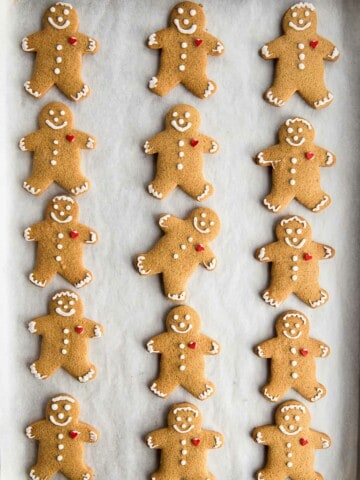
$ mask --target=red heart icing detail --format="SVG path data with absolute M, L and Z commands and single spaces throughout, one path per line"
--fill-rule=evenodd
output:
M 195 46 L 198 47 L 203 43 L 203 40 L 201 39 L 195 39 L 194 42 Z
M 75 330 L 78 334 L 82 334 L 84 330 L 84 327 L 82 326 L 77 326 L 76 325 Z
M 300 351 L 301 355 L 305 357 L 307 356 L 309 352 L 308 349 L 301 349 Z
M 66 140 L 70 142 L 70 143 L 74 141 L 75 140 L 75 136 L 73 135 L 68 134 L 67 136 L 66 134 Z
M 201 244 L 197 244 L 196 246 L 196 250 L 197 252 L 201 252 L 205 250 L 205 247 Z
M 74 431 L 70 431 L 69 434 L 70 438 L 75 439 L 80 433 L 80 432 L 73 430 Z
M 71 45 L 76 45 L 78 41 L 76 38 L 77 37 L 71 36 L 68 40 Z
M 316 155 L 312 152 L 306 152 L 305 155 L 308 160 L 310 160 Z
M 195 139 L 191 139 L 191 140 L 190 142 L 192 147 L 196 147 L 198 145 L 199 141 L 200 140 Z
M 80 234 L 76 231 L 70 231 L 70 237 L 73 239 L 77 238 L 79 235 Z
M 308 261 L 312 259 L 313 258 L 311 254 L 307 253 L 304 253 L 303 257 L 305 261 Z
M 197 345 L 198 344 L 194 341 L 188 343 L 188 347 L 192 349 L 196 349 Z
M 192 440 L 191 438 L 191 442 L 194 446 L 198 446 L 200 443 L 200 439 L 198 438 L 193 438 Z
M 319 42 L 318 40 L 311 40 L 310 42 L 310 46 L 314 49 L 318 46 Z
M 306 439 L 302 438 L 300 440 L 300 444 L 303 446 L 305 446 L 310 442 Z

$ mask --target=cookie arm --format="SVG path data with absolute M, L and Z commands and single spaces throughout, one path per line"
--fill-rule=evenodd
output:
M 31 151 L 31 152 L 35 151 L 41 141 L 41 136 L 38 131 L 29 134 L 21 138 L 19 142 L 19 146 L 20 150 L 25 151 Z
M 83 320 L 82 318 L 82 323 L 84 323 L 85 329 L 85 334 L 90 338 L 103 336 L 104 330 L 103 326 L 100 324 L 96 322 L 89 319 L 84 318 Z
M 80 432 L 82 441 L 88 443 L 96 443 L 99 437 L 99 433 L 97 429 L 90 425 L 82 422 L 81 422 L 76 426 L 75 430 L 77 430 Z
M 271 425 L 265 425 L 267 426 L 263 426 L 255 428 L 252 432 L 252 437 L 255 442 L 259 444 L 267 446 L 271 444 L 272 443 L 272 439 L 274 435 L 274 431 L 276 427 L 275 427 Z
M 221 348 L 219 343 L 213 339 L 207 336 L 203 335 L 201 335 L 199 340 L 200 346 L 202 353 L 206 354 L 207 355 L 216 355 L 220 353 Z
M 271 339 L 258 344 L 254 349 L 254 351 L 259 357 L 264 358 L 272 358 L 273 354 L 276 349 L 276 339 Z
M 323 59 L 329 61 L 337 61 L 340 55 L 339 51 L 335 45 L 331 42 L 323 37 L 319 37 L 319 44 L 317 48 L 321 47 L 320 48 L 320 52 L 323 56 Z
M 32 440 L 42 440 L 47 434 L 47 423 L 44 419 L 39 421 L 35 422 L 26 427 L 25 432 L 27 437 Z
M 95 54 L 98 50 L 98 41 L 93 38 L 81 33 L 77 33 L 76 35 L 76 39 L 78 40 L 77 44 L 72 47 L 77 47 L 81 49 L 81 51 L 85 54 Z
M 281 52 L 281 48 L 283 43 L 283 37 L 279 37 L 268 43 L 263 46 L 260 50 L 260 54 L 262 58 L 266 60 L 270 60 L 279 58 Z
M 31 333 L 38 335 L 43 335 L 44 331 L 44 328 L 47 324 L 49 317 L 47 316 L 43 316 L 45 317 L 40 317 L 32 319 L 28 324 L 28 331 Z
M 178 229 L 182 229 L 184 222 L 184 220 L 178 218 L 172 215 L 168 214 L 161 214 L 159 218 L 158 222 L 161 229 L 165 232 L 170 232 Z
M 326 449 L 330 447 L 331 445 L 331 438 L 327 435 L 324 433 L 320 432 L 310 429 L 309 434 L 310 432 L 310 436 L 311 446 L 312 444 L 315 449 Z
M 91 136 L 91 135 L 81 131 L 74 130 L 73 132 L 72 132 L 75 138 L 75 146 L 77 146 L 82 149 L 94 149 L 96 146 L 96 142 L 95 138 Z
M 147 46 L 152 49 L 162 49 L 166 43 L 166 39 L 168 31 L 168 29 L 163 29 L 150 35 L 147 40 Z
M 280 154 L 278 145 L 274 145 L 274 146 L 267 148 L 260 152 L 255 156 L 254 160 L 257 165 L 264 166 L 264 167 L 271 166 L 275 169 L 277 163 L 281 162 Z
M 212 56 L 221 56 L 224 52 L 224 46 L 222 42 L 214 36 L 206 32 L 204 32 L 204 39 L 208 54 Z
M 36 52 L 42 44 L 42 34 L 41 32 L 37 32 L 35 33 L 30 35 L 23 38 L 21 44 L 23 51 L 28 52 Z
M 80 224 L 78 224 L 77 229 L 80 235 L 81 240 L 85 243 L 89 244 L 93 244 L 97 243 L 98 237 L 97 232 L 84 225 Z
M 162 353 L 164 347 L 166 342 L 166 338 L 168 337 L 168 334 L 164 333 L 149 339 L 146 344 L 146 347 L 149 353 Z
M 309 339 L 309 348 L 313 353 L 314 351 L 314 356 L 323 358 L 329 356 L 330 354 L 330 348 L 326 343 L 319 341 L 315 339 Z
M 207 430 L 203 430 L 202 433 L 203 440 L 205 445 L 205 448 L 210 449 L 217 449 L 222 447 L 224 443 L 224 438 L 222 434 L 218 432 Z
M 255 255 L 256 259 L 263 263 L 273 262 L 275 257 L 277 242 L 273 242 L 273 243 L 265 245 L 266 246 L 261 247 L 256 250 Z
M 319 164 L 319 166 L 324 167 L 330 167 L 336 164 L 336 155 L 321 147 L 316 146 L 314 150 L 315 150 L 315 155 L 318 160 Z
M 211 137 L 202 134 L 198 136 L 201 143 L 201 146 L 203 153 L 208 153 L 213 154 L 217 153 L 219 149 L 219 145 L 216 140 Z
M 34 224 L 29 227 L 25 229 L 23 234 L 26 241 L 39 241 L 41 237 L 45 232 L 46 228 L 46 226 L 45 222 L 39 222 L 35 224 Z
M 207 247 L 205 247 L 205 249 L 201 256 L 201 260 L 199 263 L 205 268 L 209 271 L 211 271 L 215 269 L 217 265 L 217 259 L 214 253 L 211 248 Z
M 147 140 L 146 141 L 143 147 L 146 154 L 154 154 L 159 152 L 162 146 L 163 148 L 164 144 L 164 132 L 162 132 L 158 134 Z
M 154 449 L 161 449 L 166 445 L 168 438 L 168 433 L 169 435 L 168 429 L 164 428 L 162 429 L 156 430 L 151 432 L 146 435 L 145 440 L 146 443 L 149 448 Z
M 311 251 L 312 255 L 316 257 L 318 260 L 329 259 L 335 256 L 335 249 L 332 247 L 327 245 L 314 242 L 312 242 L 311 247 L 312 247 Z

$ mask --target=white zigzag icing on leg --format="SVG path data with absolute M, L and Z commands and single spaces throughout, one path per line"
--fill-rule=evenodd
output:
M 150 388 L 151 391 L 158 396 L 162 398 L 164 398 L 168 395 L 167 394 L 162 392 L 156 388 L 157 386 L 157 384 L 155 383 L 153 383 Z
M 314 308 L 320 306 L 320 305 L 325 303 L 328 297 L 326 293 L 323 291 L 320 292 L 321 296 L 320 299 L 316 301 L 313 301 L 309 300 L 309 302 L 310 306 Z
M 272 204 L 265 198 L 263 201 L 264 204 L 269 210 L 274 212 L 275 214 L 281 207 L 281 205 L 276 206 Z
M 326 194 L 321 201 L 311 210 L 314 212 L 318 212 L 321 208 L 323 206 L 329 201 L 329 198 Z
M 276 301 L 273 299 L 269 297 L 269 293 L 267 290 L 263 295 L 262 297 L 266 303 L 267 303 L 273 307 L 279 307 L 280 303 L 281 302 Z

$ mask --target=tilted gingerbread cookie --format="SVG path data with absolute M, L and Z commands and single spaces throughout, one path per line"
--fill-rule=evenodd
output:
M 282 20 L 283 35 L 268 43 L 261 48 L 261 57 L 266 60 L 276 60 L 274 82 L 264 95 L 265 100 L 275 107 L 282 107 L 296 91 L 313 108 L 320 109 L 330 104 L 333 99 L 333 95 L 326 87 L 324 79 L 324 61 L 336 61 L 339 57 L 339 51 L 333 43 L 317 34 L 317 13 L 313 4 L 306 2 L 299 2 L 288 9 L 285 13 Z
M 95 378 L 96 374 L 96 367 L 88 361 L 88 339 L 96 337 L 101 337 L 103 333 L 103 327 L 99 324 L 84 317 L 82 301 L 77 294 L 69 290 L 61 290 L 53 295 L 49 303 L 49 315 L 33 319 L 28 326 L 30 332 L 42 337 L 40 358 L 30 365 L 30 371 L 37 378 L 43 380 L 52 375 L 58 368 L 62 367 L 80 382 L 85 383 Z
M 139 273 L 144 276 L 162 274 L 164 292 L 167 298 L 172 301 L 186 301 L 186 285 L 189 278 L 198 265 L 202 265 L 206 270 L 211 271 L 216 268 L 217 260 L 214 253 L 207 245 L 217 237 L 220 230 L 220 221 L 217 215 L 213 210 L 206 208 L 197 208 L 192 211 L 188 217 L 184 220 L 168 214 L 160 216 L 159 225 L 165 234 L 149 252 L 138 255 L 135 261 L 135 266 Z
M 201 320 L 197 313 L 193 308 L 183 305 L 172 309 L 168 314 L 166 320 L 166 328 L 167 332 L 151 338 L 147 343 L 147 348 L 150 353 L 157 353 L 161 355 L 159 376 L 152 384 L 150 388 L 152 392 L 161 398 L 166 398 L 179 386 L 183 386 L 187 391 L 200 400 L 205 400 L 215 393 L 215 385 L 205 378 L 205 355 L 217 355 L 220 351 L 220 345 L 214 340 L 200 333 Z
M 280 126 L 279 133 L 279 143 L 260 152 L 256 157 L 256 163 L 261 166 L 272 167 L 272 192 L 262 201 L 271 212 L 278 213 L 284 209 L 294 198 L 306 207 L 316 213 L 331 205 L 331 196 L 323 191 L 320 184 L 320 167 L 330 167 L 336 164 L 336 156 L 326 149 L 316 146 L 313 142 L 315 134 L 313 127 L 308 121 L 302 118 L 295 117 L 289 119 Z
M 44 106 L 40 113 L 39 120 L 40 129 L 27 135 L 20 140 L 19 146 L 22 151 L 34 152 L 31 176 L 24 181 L 23 186 L 28 192 L 34 195 L 40 195 L 54 182 L 72 194 L 78 195 L 87 191 L 90 186 L 90 181 L 83 175 L 80 167 L 81 155 L 81 149 L 94 149 L 96 140 L 91 135 L 74 129 L 72 112 L 65 104 L 54 102 Z
M 150 432 L 146 437 L 146 443 L 150 449 L 161 449 L 160 465 L 158 470 L 150 476 L 152 480 L 175 479 L 208 479 L 215 480 L 214 476 L 208 472 L 206 463 L 207 449 L 217 449 L 223 446 L 224 439 L 222 434 L 218 432 L 201 429 L 202 419 L 202 415 L 199 409 L 195 406 L 189 403 L 179 403 L 171 406 L 168 415 L 168 426 L 164 428 Z
M 323 480 L 323 476 L 319 473 L 314 471 L 314 449 L 326 449 L 330 447 L 331 443 L 330 437 L 324 433 L 316 431 L 310 428 L 311 417 L 307 408 L 301 403 L 295 400 L 291 400 L 281 404 L 276 410 L 275 415 L 275 425 L 267 425 L 253 429 L 252 437 L 259 444 L 268 447 L 266 466 L 258 471 L 256 477 L 257 480 L 270 480 L 268 479 L 284 480 L 289 479 L 294 480 L 298 479 L 305 480 Z
M 195 95 L 202 99 L 206 98 L 215 93 L 216 89 L 216 83 L 208 79 L 206 71 L 207 61 L 207 55 L 218 56 L 223 54 L 224 46 L 217 38 L 207 32 L 205 27 L 206 20 L 202 5 L 192 2 L 180 2 L 172 10 L 170 16 L 169 27 L 150 35 L 147 44 L 150 49 L 161 49 L 160 67 L 157 76 L 152 77 L 149 83 L 149 88 L 155 93 L 161 96 L 165 95 L 178 84 L 182 84 Z
M 57 2 L 46 10 L 43 19 L 43 30 L 37 32 L 24 38 L 22 42 L 23 51 L 36 53 L 36 60 L 32 79 L 24 84 L 25 90 L 35 98 L 41 98 L 54 84 L 70 99 L 77 102 L 90 94 L 90 87 L 83 82 L 81 72 L 83 54 L 93 54 L 97 52 L 98 45 L 96 40 L 83 34 L 78 31 L 79 22 L 77 12 L 69 3 Z
M 48 403 L 46 409 L 46 418 L 33 423 L 26 428 L 26 436 L 30 439 L 38 441 L 39 443 L 37 462 L 30 470 L 30 478 L 33 480 L 51 480 L 56 473 L 61 473 L 70 480 L 91 480 L 94 478 L 92 469 L 84 464 L 83 455 L 84 443 L 95 443 L 98 439 L 99 433 L 94 427 L 79 421 L 80 407 L 75 398 L 67 394 L 59 394 L 51 399 Z
M 93 277 L 91 272 L 85 269 L 82 262 L 83 244 L 93 244 L 97 242 L 97 232 L 84 225 L 78 223 L 79 208 L 77 203 L 72 197 L 64 195 L 58 195 L 48 202 L 45 214 L 45 219 L 25 229 L 24 234 L 25 240 L 38 242 L 36 268 L 28 275 L 31 282 L 40 287 L 45 287 L 57 272 L 78 289 L 91 282 Z
M 203 153 L 215 154 L 219 147 L 217 142 L 212 138 L 199 133 L 200 115 L 196 109 L 188 105 L 176 105 L 170 109 L 166 116 L 166 129 L 145 142 L 144 148 L 146 154 L 157 154 L 157 172 L 155 178 L 148 187 L 148 192 L 157 199 L 163 199 L 174 189 L 178 186 L 195 200 L 202 201 L 209 197 L 213 191 L 213 186 L 203 176 Z
M 280 400 L 291 387 L 309 401 L 314 402 L 326 396 L 326 387 L 318 382 L 316 376 L 316 364 L 315 359 L 319 357 L 324 358 L 330 354 L 330 347 L 325 343 L 309 337 L 309 320 L 302 312 L 291 310 L 280 315 L 276 321 L 276 337 L 270 339 L 261 343 L 255 347 L 255 351 L 259 357 L 271 360 L 271 370 L 269 383 L 263 387 L 262 392 L 267 399 L 273 402 Z
M 319 270 L 318 261 L 331 258 L 335 255 L 335 250 L 330 246 L 313 242 L 310 224 L 301 216 L 286 216 L 276 224 L 276 233 L 277 241 L 259 248 L 256 252 L 256 258 L 262 263 L 272 263 L 270 285 L 262 293 L 263 301 L 276 308 L 293 293 L 301 300 L 313 308 L 319 307 L 327 302 L 329 298 L 328 292 L 319 286 L 318 282 Z

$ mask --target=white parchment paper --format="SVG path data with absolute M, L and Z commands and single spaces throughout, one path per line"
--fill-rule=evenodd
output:
M 73 394 L 82 404 L 81 419 L 101 429 L 102 437 L 97 446 L 86 446 L 86 458 L 100 479 L 146 479 L 157 468 L 157 455 L 143 444 L 143 434 L 164 425 L 168 406 L 178 401 L 191 401 L 202 408 L 205 427 L 224 432 L 226 447 L 209 453 L 209 469 L 218 479 L 251 478 L 264 460 L 264 449 L 254 443 L 249 435 L 253 427 L 272 422 L 273 406 L 258 393 L 267 376 L 267 364 L 252 353 L 253 345 L 273 335 L 273 323 L 277 315 L 289 308 L 299 309 L 311 318 L 312 336 L 332 345 L 332 357 L 318 361 L 318 379 L 328 387 L 328 397 L 311 406 L 312 426 L 333 436 L 333 448 L 316 453 L 316 469 L 328 479 L 356 479 L 359 399 L 359 198 L 359 86 L 360 48 L 359 23 L 360 3 L 355 0 L 318 0 L 319 33 L 334 42 L 342 54 L 340 61 L 326 66 L 327 84 L 336 97 L 332 106 L 316 113 L 296 96 L 282 109 L 275 109 L 262 101 L 262 92 L 270 85 L 274 65 L 259 58 L 258 48 L 280 34 L 280 17 L 291 2 L 283 0 L 209 0 L 205 2 L 208 30 L 224 42 L 227 54 L 220 58 L 209 58 L 208 74 L 219 85 L 217 94 L 202 102 L 180 86 L 162 99 L 147 91 L 147 80 L 157 72 L 158 55 L 144 46 L 148 34 L 165 27 L 173 0 L 73 0 L 80 17 L 80 30 L 100 40 L 101 52 L 84 60 L 83 75 L 92 88 L 91 96 L 80 104 L 72 105 L 76 128 L 93 134 L 100 142 L 96 151 L 83 153 L 83 169 L 92 182 L 92 190 L 80 198 L 81 221 L 99 231 L 100 243 L 85 249 L 85 264 L 95 273 L 94 283 L 80 291 L 87 317 L 102 322 L 107 332 L 102 339 L 91 341 L 90 357 L 98 367 L 98 379 L 82 386 L 61 370 L 41 384 L 29 372 L 28 366 L 39 353 L 39 340 L 27 331 L 28 320 L 46 313 L 48 299 L 56 289 L 69 286 L 58 276 L 45 290 L 33 286 L 26 277 L 33 267 L 35 248 L 21 238 L 23 229 L 42 218 L 47 201 L 61 190 L 54 185 L 39 198 L 32 197 L 20 187 L 30 171 L 31 156 L 17 149 L 18 138 L 37 128 L 37 116 L 42 106 L 53 100 L 68 102 L 54 87 L 40 102 L 25 93 L 21 85 L 31 77 L 33 55 L 22 52 L 20 45 L 22 37 L 39 29 L 43 11 L 52 2 L 45 0 L 6 0 L 1 5 L 1 162 L 3 169 L 1 196 L 2 311 L 1 328 L 1 441 L 2 479 L 12 480 L 24 479 L 35 458 L 36 447 L 23 434 L 26 424 L 43 417 L 45 404 L 50 395 L 62 392 Z M 222 220 L 222 232 L 213 245 L 219 259 L 219 269 L 211 274 L 199 268 L 189 283 L 190 303 L 202 316 L 203 332 L 222 342 L 222 355 L 207 360 L 207 374 L 218 386 L 216 396 L 201 404 L 180 388 L 166 402 L 154 396 L 147 387 L 156 376 L 158 359 L 145 352 L 145 340 L 163 330 L 165 313 L 171 306 L 162 295 L 159 278 L 141 278 L 131 266 L 134 255 L 151 247 L 161 233 L 156 223 L 157 214 L 167 212 L 184 217 L 196 204 L 179 190 L 160 203 L 144 191 L 154 172 L 154 161 L 141 150 L 145 140 L 162 129 L 165 112 L 175 103 L 188 103 L 198 108 L 202 115 L 201 131 L 216 138 L 222 147 L 218 155 L 206 157 L 205 175 L 215 186 L 215 195 L 205 204 L 217 211 Z M 334 201 L 330 208 L 316 216 L 294 202 L 285 213 L 296 213 L 310 220 L 315 240 L 336 247 L 336 259 L 321 263 L 321 285 L 332 294 L 328 304 L 314 312 L 292 296 L 278 311 L 267 306 L 258 294 L 268 281 L 268 269 L 253 258 L 254 249 L 273 240 L 275 217 L 260 204 L 271 184 L 266 170 L 256 166 L 250 158 L 264 147 L 274 144 L 278 125 L 291 115 L 302 115 L 315 125 L 317 144 L 337 153 L 337 166 L 322 171 L 322 184 Z M 286 398 L 302 399 L 292 391 Z

